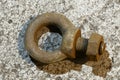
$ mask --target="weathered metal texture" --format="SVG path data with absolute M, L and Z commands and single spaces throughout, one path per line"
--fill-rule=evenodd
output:
M 83 38 L 79 37 L 76 44 L 76 58 L 83 58 L 87 57 L 86 54 L 86 52 L 88 44 L 88 39 Z
M 61 47 L 61 51 L 65 54 L 70 58 L 76 58 L 76 46 L 77 40 L 81 35 L 80 29 L 78 29 L 73 26 L 73 27 L 70 28 L 69 26 L 69 28 L 66 32 L 66 33 L 63 37 L 63 41 Z
M 45 13 L 41 15 L 36 17 L 30 24 L 26 31 L 25 38 L 25 46 L 28 51 L 30 55 L 31 56 L 38 61 L 45 63 L 51 63 L 59 61 L 64 59 L 68 57 L 71 58 L 76 58 L 76 51 L 81 52 L 81 54 L 85 54 L 91 60 L 98 60 L 100 55 L 102 54 L 105 48 L 104 39 L 103 41 L 103 36 L 99 35 L 100 34 L 94 33 L 92 34 L 89 40 L 87 39 L 81 38 L 81 33 L 80 29 L 76 28 L 75 27 L 66 17 L 60 14 L 56 13 Z M 52 51 L 52 52 L 41 50 L 39 49 L 38 45 L 38 41 L 41 36 L 48 31 L 53 32 L 59 33 L 63 37 L 61 45 L 59 50 Z
M 87 49 L 88 43 L 88 39 L 83 38 L 79 37 L 76 44 L 76 51 L 81 52 L 85 54 Z
M 102 54 L 105 48 L 105 46 L 103 36 L 100 35 L 96 33 L 93 33 L 88 41 L 88 44 L 86 54 L 88 56 L 89 60 L 95 60 L 95 61 L 99 60 L 100 55 Z
M 50 63 L 62 60 L 66 58 L 67 56 L 65 55 L 68 54 L 68 56 L 76 58 L 75 57 L 75 46 L 77 38 L 80 34 L 80 30 L 74 27 L 74 25 L 64 16 L 60 14 L 52 13 L 45 13 L 41 15 L 36 17 L 31 23 L 28 27 L 26 31 L 25 38 L 25 46 L 28 51 L 30 55 L 31 56 L 35 59 L 41 62 L 46 63 Z M 40 50 L 38 46 L 38 40 L 41 36 L 43 34 L 49 31 L 52 32 L 56 32 L 60 33 L 63 37 L 62 45 L 60 50 L 58 50 L 51 52 L 47 52 L 43 50 Z M 65 53 L 66 53 L 66 54 L 62 54 Z M 62 49 L 62 53 L 61 51 Z

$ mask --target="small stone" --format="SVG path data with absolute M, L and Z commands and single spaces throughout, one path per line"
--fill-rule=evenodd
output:
M 2 29 L 0 32 L 0 36 L 4 35 L 4 31 Z
M 46 77 L 50 77 L 50 74 L 47 74 Z
M 12 69 L 11 71 L 16 73 L 18 71 L 16 69 Z
M 116 26 L 115 25 L 115 29 L 118 29 L 120 27 Z
M 7 22 L 10 24 L 13 22 L 11 19 Z
M 50 78 L 46 78 L 45 80 L 52 80 Z
M 77 80 L 74 78 L 69 78 L 69 80 Z
M 58 77 L 54 80 L 62 80 L 62 78 L 60 77 Z
M 3 40 L 1 38 L 0 40 L 0 44 L 1 44 Z
M 86 73 L 90 73 L 92 71 L 92 67 L 90 67 L 86 65 L 82 65 L 82 71 Z

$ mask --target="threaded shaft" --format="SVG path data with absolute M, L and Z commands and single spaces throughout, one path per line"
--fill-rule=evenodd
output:
M 76 44 L 76 54 L 78 57 L 82 56 L 86 56 L 86 52 L 88 44 L 88 39 L 83 38 L 79 37 Z

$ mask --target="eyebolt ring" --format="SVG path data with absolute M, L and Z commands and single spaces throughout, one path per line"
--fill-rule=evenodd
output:
M 49 52 L 42 50 L 39 49 L 38 44 L 38 40 L 43 33 L 44 35 L 44 33 L 49 31 L 52 32 L 56 32 L 60 33 L 63 37 L 63 38 L 70 32 L 69 29 L 69 28 L 73 28 L 74 27 L 72 23 L 64 16 L 60 14 L 56 13 L 45 13 L 41 15 L 36 17 L 29 25 L 26 31 L 25 36 L 25 41 L 24 39 L 25 46 L 30 56 L 34 58 L 35 60 L 45 63 L 51 63 L 59 61 L 65 59 L 67 57 L 66 54 L 64 54 L 61 50 L 61 46 L 59 50 L 54 50 L 56 51 Z M 56 26 L 60 31 L 57 31 L 53 29 L 55 28 L 56 30 Z M 50 28 L 49 25 L 53 25 L 54 27 L 51 26 Z M 62 43 L 63 45 L 63 41 L 62 39 Z

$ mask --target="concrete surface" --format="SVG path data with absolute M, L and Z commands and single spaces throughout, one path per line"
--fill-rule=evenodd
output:
M 120 80 L 120 28 L 120 0 L 0 0 L 0 80 L 101 80 L 105 79 L 108 80 Z M 82 71 L 80 71 L 80 72 L 72 70 L 69 72 L 65 74 L 57 75 L 50 74 L 46 72 L 37 69 L 33 62 L 31 60 L 27 53 L 26 49 L 25 51 L 23 40 L 24 40 L 24 34 L 27 27 L 27 24 L 29 24 L 30 20 L 36 16 L 46 12 L 56 12 L 61 13 L 69 18 L 76 27 L 81 27 L 82 31 L 82 36 L 88 38 L 91 34 L 92 32 L 96 32 L 104 36 L 105 40 L 107 44 L 107 49 L 109 53 L 112 60 L 112 68 L 110 72 L 108 72 L 106 78 L 100 77 L 95 75 L 91 72 L 92 68 L 88 66 L 84 65 L 83 64 Z

